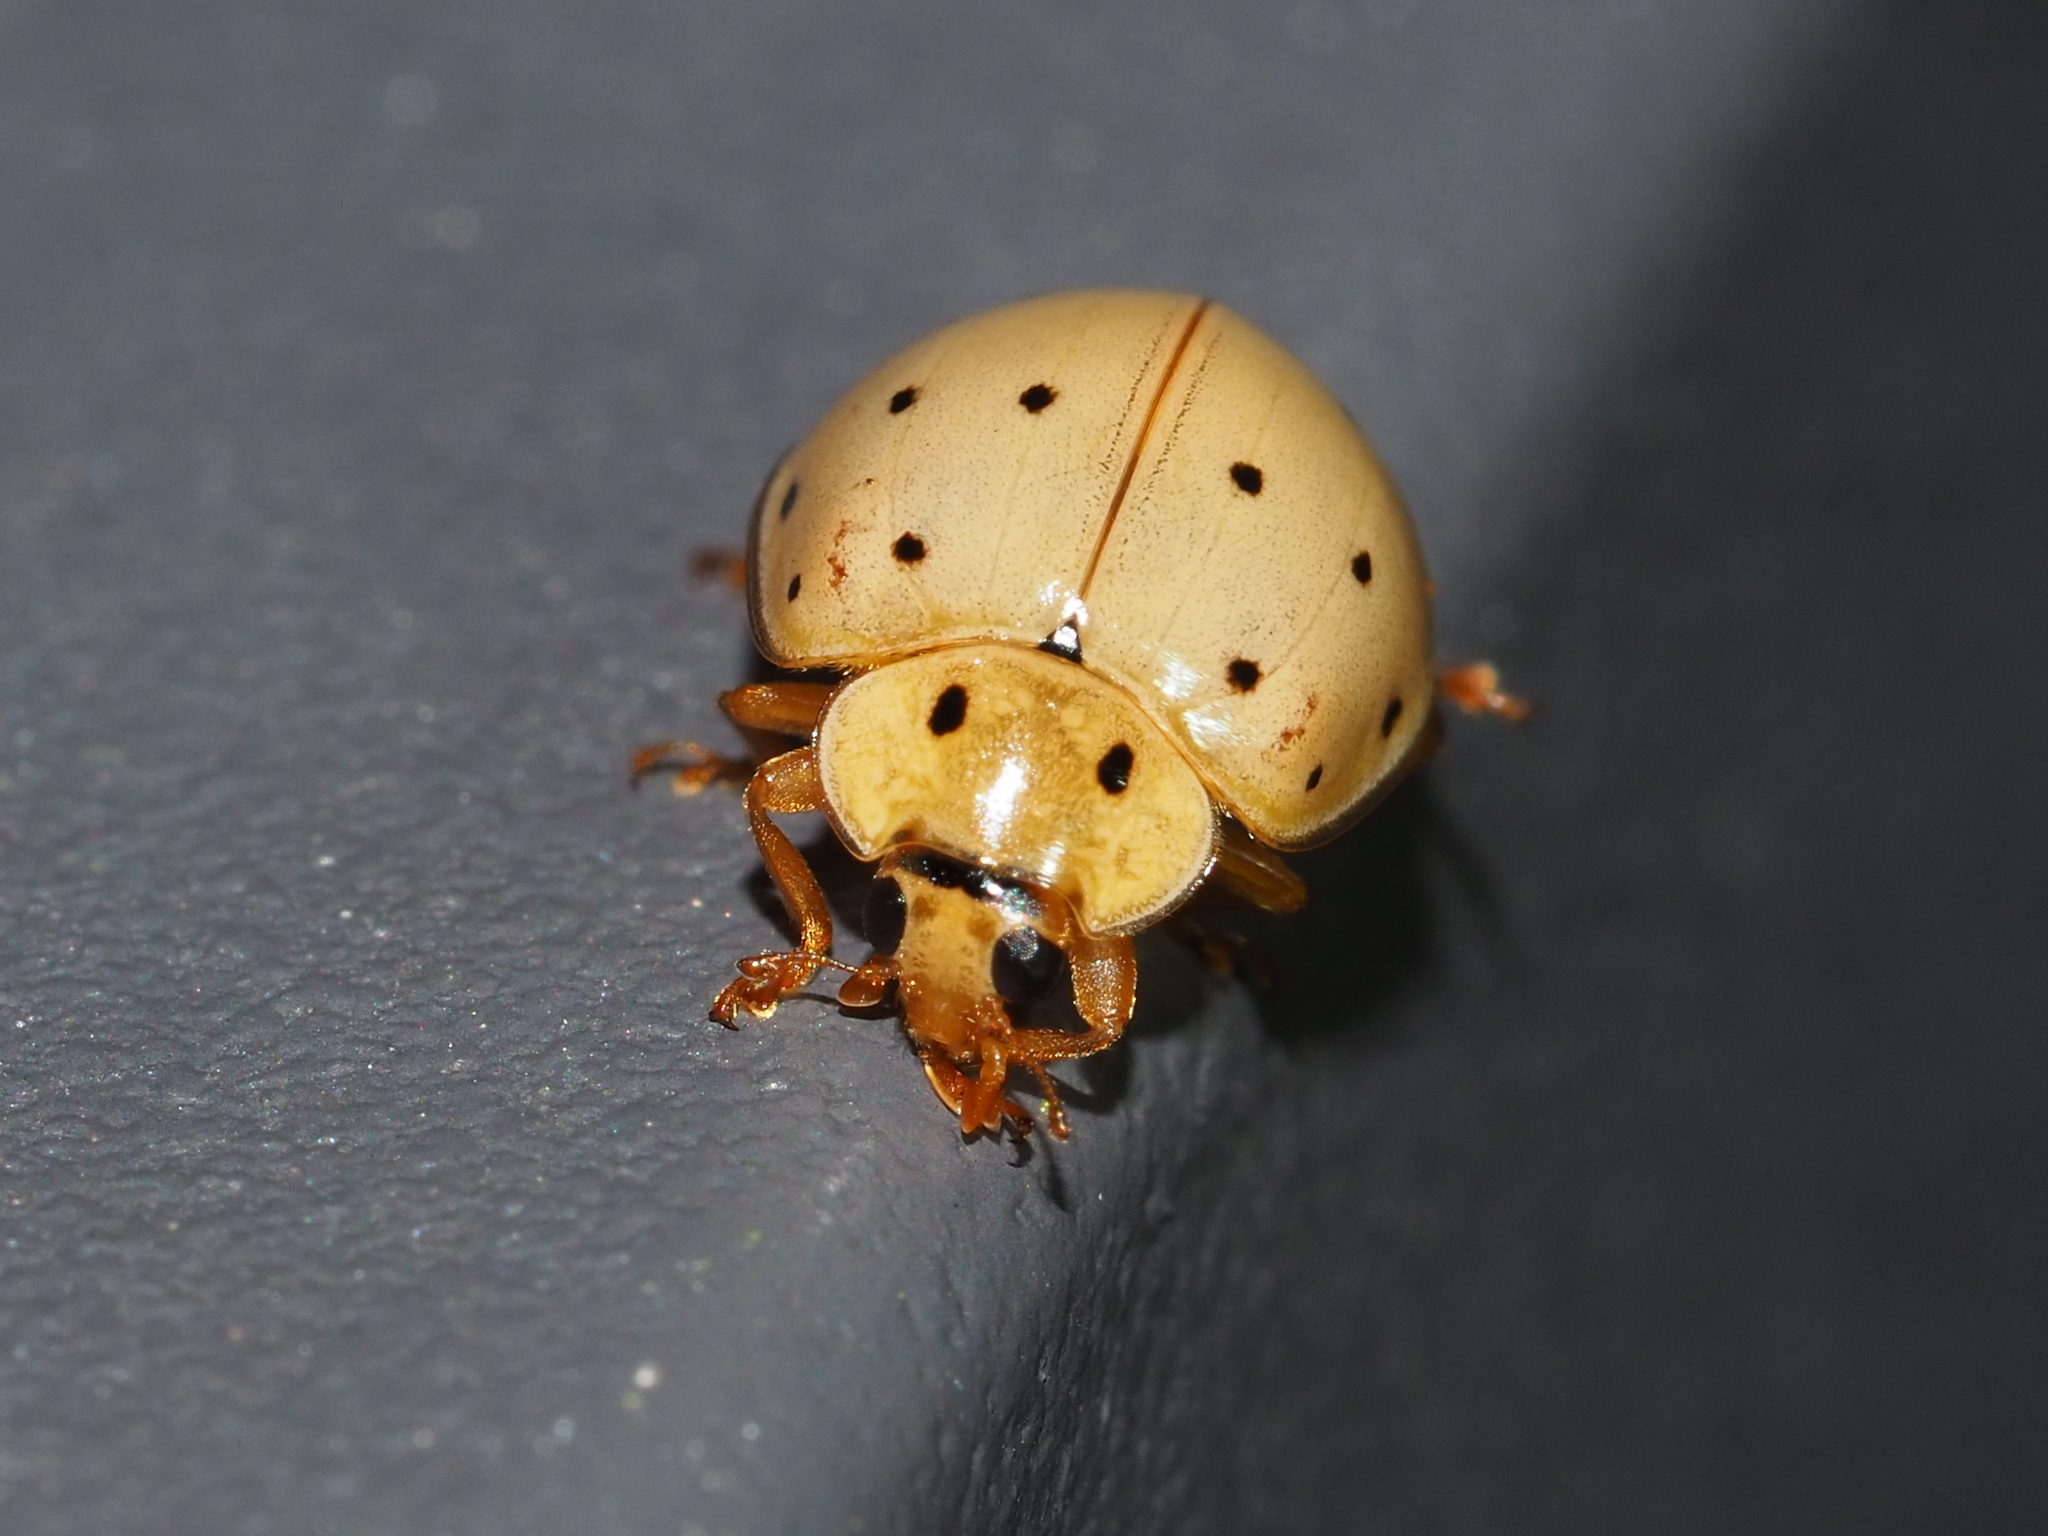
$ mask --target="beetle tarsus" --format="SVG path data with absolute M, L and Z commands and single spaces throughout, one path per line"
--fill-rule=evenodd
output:
M 762 953 L 742 958 L 735 965 L 742 975 L 722 989 L 711 1010 L 712 1019 L 736 1028 L 735 1015 L 743 1011 L 756 1018 L 770 1018 L 782 999 L 807 987 L 822 968 L 850 972 L 854 969 L 830 956 L 801 950 Z

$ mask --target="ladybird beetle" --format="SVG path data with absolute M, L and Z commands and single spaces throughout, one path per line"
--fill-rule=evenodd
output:
M 806 743 L 752 767 L 681 742 L 643 749 L 633 775 L 673 768 L 679 791 L 746 773 L 745 809 L 766 866 L 799 929 L 797 948 L 744 957 L 711 1017 L 764 1016 L 826 968 L 848 973 L 838 999 L 853 1008 L 896 1000 L 931 1085 L 967 1134 L 1032 1123 L 1005 1088 L 1013 1066 L 1036 1076 L 1051 1132 L 1064 1138 L 1068 1122 L 1046 1063 L 1098 1053 L 1119 1040 L 1136 1000 L 1133 934 L 1164 919 L 1206 884 L 1273 912 L 1299 909 L 1307 889 L 1278 855 L 1331 839 L 1372 806 L 1432 745 L 1438 692 L 1465 709 L 1520 716 L 1487 664 L 1438 671 L 1432 659 L 1427 579 L 1415 535 L 1389 478 L 1344 410 L 1297 359 L 1220 303 L 1172 293 L 1088 290 L 1020 302 L 955 323 L 896 355 L 852 388 L 770 474 L 754 509 L 744 580 L 758 649 L 778 667 L 841 673 L 837 685 L 789 679 L 737 688 L 719 700 L 737 726 Z M 772 816 L 821 810 L 852 854 L 877 865 L 863 908 L 871 954 L 855 968 L 832 957 L 833 922 L 817 879 Z M 1022 1027 L 1017 1015 L 1065 974 L 1085 1030 Z

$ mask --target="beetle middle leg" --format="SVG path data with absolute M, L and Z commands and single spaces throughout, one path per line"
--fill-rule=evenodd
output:
M 730 720 L 751 738 L 811 737 L 833 691 L 832 684 L 780 680 L 743 686 L 719 695 L 719 705 Z M 666 741 L 643 747 L 632 758 L 629 771 L 633 786 L 652 773 L 672 772 L 672 787 L 678 795 L 695 795 L 714 782 L 747 783 L 761 758 L 772 754 L 772 750 L 745 757 L 717 752 L 690 741 Z
M 769 1016 L 783 997 L 806 986 L 821 968 L 852 969 L 831 958 L 832 923 L 825 896 L 804 858 L 770 817 L 775 814 L 794 814 L 821 809 L 825 801 L 814 748 L 805 747 L 768 760 L 751 776 L 745 796 L 745 807 L 764 865 L 799 929 L 798 950 L 755 954 L 737 962 L 741 976 L 721 991 L 710 1012 L 713 1019 L 731 1026 L 740 1010 L 760 1018 Z
M 1302 909 L 1308 898 L 1307 886 L 1276 852 L 1257 842 L 1239 822 L 1224 821 L 1207 889 L 1231 897 L 1259 910 L 1287 915 Z M 1242 973 L 1255 987 L 1270 988 L 1275 979 L 1271 964 L 1249 939 L 1214 922 L 1197 910 L 1184 907 L 1167 919 L 1169 929 L 1194 948 L 1208 970 L 1220 978 Z

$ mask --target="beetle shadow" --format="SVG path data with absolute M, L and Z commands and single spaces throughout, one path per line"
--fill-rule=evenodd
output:
M 1403 996 L 1436 970 L 1444 952 L 1447 906 L 1470 915 L 1487 947 L 1498 948 L 1508 940 L 1497 883 L 1424 772 L 1412 776 L 1363 822 L 1335 842 L 1292 860 L 1311 889 L 1309 905 L 1293 916 L 1246 912 L 1239 926 L 1263 957 L 1271 980 L 1251 989 L 1263 1025 L 1288 1045 L 1374 1028 Z

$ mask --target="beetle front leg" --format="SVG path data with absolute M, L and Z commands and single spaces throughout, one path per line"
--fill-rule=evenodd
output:
M 1068 1138 L 1068 1123 L 1057 1085 L 1043 1067 L 1048 1061 L 1080 1058 L 1108 1048 L 1120 1040 L 1136 1003 L 1136 957 L 1128 937 L 1098 938 L 1077 934 L 1068 944 L 1076 1008 L 1088 1028 L 1082 1035 L 1060 1030 L 1011 1030 L 1003 1039 L 1006 1061 L 1023 1066 L 1037 1078 L 1043 1093 L 1048 1130 L 1060 1141 Z
M 996 1132 L 1005 1119 L 1011 1123 L 1019 1136 L 1028 1135 L 1033 1123 L 1027 1111 L 1002 1092 L 1002 1078 L 1006 1071 L 1006 1064 L 991 1077 L 990 1058 L 985 1048 L 980 1077 L 970 1076 L 936 1047 L 920 1043 L 916 1045 L 928 1082 L 947 1109 L 959 1117 L 962 1137 L 981 1131 Z M 1062 1140 L 1066 1134 L 1063 1114 L 1053 1121 Z M 1057 1110 L 1056 1094 L 1048 1102 Z
M 822 809 L 824 796 L 814 748 L 806 747 L 768 760 L 751 778 L 745 796 L 745 807 L 763 862 L 799 929 L 798 950 L 757 954 L 738 961 L 741 976 L 721 991 L 710 1012 L 714 1019 L 731 1027 L 738 1011 L 767 1018 L 782 998 L 808 984 L 822 966 L 849 970 L 831 957 L 832 923 L 823 891 L 800 853 L 770 817 Z

